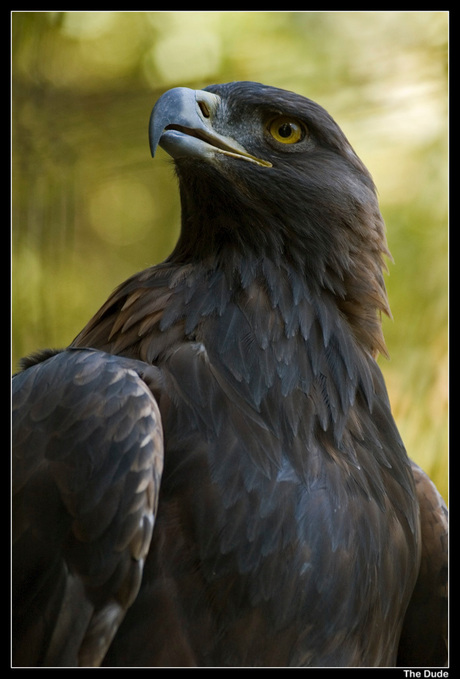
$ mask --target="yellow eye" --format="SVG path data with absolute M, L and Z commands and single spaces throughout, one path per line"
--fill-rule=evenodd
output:
M 294 144 L 302 140 L 305 136 L 305 129 L 301 123 L 295 119 L 288 116 L 279 116 L 269 123 L 268 130 L 272 137 L 277 141 L 284 144 Z

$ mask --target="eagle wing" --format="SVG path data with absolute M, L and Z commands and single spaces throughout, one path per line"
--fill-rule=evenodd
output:
M 448 512 L 446 504 L 428 475 L 415 463 L 411 461 L 420 511 L 421 535 L 421 558 L 419 574 L 405 618 L 398 653 L 398 666 L 446 666 L 448 656 L 447 649 L 448 633 L 447 628 L 448 610 Z
M 157 403 L 147 384 L 157 370 L 140 362 L 109 355 L 99 351 L 71 349 L 44 358 L 14 376 L 12 392 L 13 492 L 13 664 L 47 666 L 99 666 L 125 613 L 137 594 L 154 524 L 163 464 L 163 434 Z

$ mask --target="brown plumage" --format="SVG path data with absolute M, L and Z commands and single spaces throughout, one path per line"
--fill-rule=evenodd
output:
M 446 664 L 446 507 L 427 475 L 409 461 L 397 430 L 376 356 L 385 350 L 379 314 L 389 312 L 382 270 L 388 252 L 372 179 L 333 120 L 319 105 L 292 93 L 252 83 L 231 83 L 196 92 L 179 88 L 164 94 L 154 109 L 149 132 L 153 153 L 158 143 L 174 158 L 181 196 L 183 230 L 169 259 L 128 279 L 112 295 L 65 352 L 33 361 L 15 379 L 15 433 L 19 465 L 18 539 L 29 553 L 31 566 L 18 559 L 17 664 L 100 664 L 118 666 L 371 666 Z M 79 494 L 64 463 L 79 467 L 74 447 L 63 453 L 70 440 L 85 441 L 98 431 L 102 453 L 79 471 L 86 495 Z M 136 577 L 125 584 L 127 566 L 101 568 L 114 548 L 119 530 L 124 536 L 120 559 L 136 560 Z M 32 597 L 22 583 L 52 571 L 50 558 L 63 581 L 61 595 L 37 584 Z M 60 610 L 66 591 L 78 592 L 79 607 L 71 597 L 66 613 L 73 644 L 58 646 L 54 625 L 63 625 Z M 101 408 L 86 406 L 67 415 L 60 435 L 62 390 L 69 388 L 69 402 L 83 403 L 92 391 Z M 32 465 L 28 446 L 37 436 L 42 447 L 37 468 Z M 152 539 L 143 529 L 140 550 L 129 552 L 143 523 L 154 524 Z M 95 533 L 81 533 L 79 515 L 84 512 Z M 47 406 L 38 405 L 43 384 L 52 385 Z M 63 527 L 59 531 L 41 526 L 41 515 Z M 134 451 L 143 443 L 150 452 L 139 462 Z M 35 626 L 26 623 L 32 605 L 38 617 Z M 118 406 L 112 391 L 113 381 L 120 384 Z M 126 510 L 136 517 L 122 530 Z M 53 488 L 51 503 L 41 485 Z M 44 623 L 33 601 L 40 601 Z M 149 477 L 136 481 L 140 469 Z

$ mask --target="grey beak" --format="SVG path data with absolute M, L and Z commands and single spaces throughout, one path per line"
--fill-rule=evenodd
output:
M 170 90 L 161 96 L 155 105 L 150 117 L 149 128 L 149 138 L 152 157 L 154 156 L 161 137 L 166 127 L 172 125 L 202 132 L 207 135 L 213 132 L 210 122 L 220 100 L 217 95 L 204 91 L 178 87 Z

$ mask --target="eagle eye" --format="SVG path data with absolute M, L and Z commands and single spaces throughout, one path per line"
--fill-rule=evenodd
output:
M 268 126 L 268 130 L 271 136 L 278 142 L 285 144 L 294 144 L 303 140 L 306 135 L 306 130 L 303 124 L 299 121 L 289 116 L 283 115 L 272 119 Z

